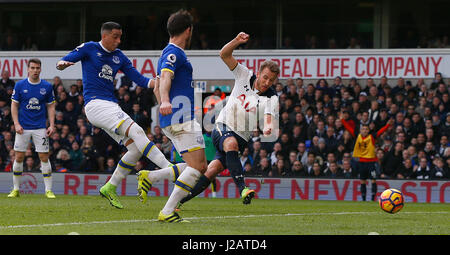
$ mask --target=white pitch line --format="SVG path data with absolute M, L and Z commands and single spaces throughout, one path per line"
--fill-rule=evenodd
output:
M 246 218 L 266 217 L 295 216 L 312 216 L 335 215 L 356 215 L 379 214 L 379 212 L 336 212 L 332 213 L 298 213 L 276 214 L 248 215 L 240 215 L 222 216 L 200 217 L 187 217 L 183 219 L 190 220 L 198 220 L 221 219 Z M 0 226 L 0 230 L 3 229 L 30 228 L 49 227 L 77 225 L 106 224 L 117 223 L 129 223 L 150 222 L 154 222 L 159 221 L 156 219 L 150 219 L 146 220 L 121 220 L 103 221 L 81 222 L 56 223 L 46 224 L 17 225 L 4 226 Z M 439 212 L 402 212 L 402 214 L 450 214 L 450 212 L 446 211 Z

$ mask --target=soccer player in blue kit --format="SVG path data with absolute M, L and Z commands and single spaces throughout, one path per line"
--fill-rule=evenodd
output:
M 20 193 L 20 178 L 23 172 L 23 162 L 30 140 L 32 140 L 41 162 L 40 167 L 44 178 L 45 194 L 47 198 L 55 198 L 52 188 L 51 165 L 49 161 L 49 136 L 55 131 L 55 100 L 52 86 L 49 82 L 40 79 L 41 67 L 41 61 L 38 59 L 29 59 L 27 68 L 28 78 L 20 81 L 15 85 L 11 99 L 11 113 L 13 120 L 16 133 L 14 146 L 15 154 L 15 158 L 13 164 L 13 189 L 7 197 L 19 197 Z M 46 127 L 48 118 L 49 127 Z
M 192 76 L 193 68 L 184 50 L 190 47 L 193 28 L 193 18 L 187 10 L 181 10 L 169 16 L 167 24 L 167 29 L 170 37 L 169 43 L 163 50 L 160 58 L 158 64 L 157 72 L 160 77 L 159 83 L 156 84 L 159 88 L 156 94 L 157 98 L 160 103 L 160 124 L 164 133 L 172 142 L 175 148 L 180 154 L 187 165 L 183 172 L 176 179 L 174 188 L 168 200 L 163 209 L 159 213 L 158 220 L 165 222 L 187 222 L 178 215 L 175 211 L 177 204 L 191 191 L 207 168 L 207 162 L 205 154 L 205 143 L 203 138 L 202 129 L 200 125 L 195 118 L 194 113 L 194 89 L 192 85 L 193 78 Z M 151 175 L 153 171 L 141 170 L 138 174 L 138 185 L 139 197 L 144 203 L 148 195 L 148 191 L 154 181 Z
M 82 68 L 84 105 L 87 118 L 91 124 L 102 129 L 107 133 L 117 142 L 126 146 L 127 151 L 118 164 L 110 180 L 100 188 L 100 194 L 108 200 L 112 206 L 120 209 L 124 207 L 119 201 L 116 189 L 122 180 L 126 178 L 136 165 L 137 161 L 143 156 L 154 162 L 161 170 L 153 171 L 157 173 L 162 172 L 167 175 L 158 175 L 162 178 L 173 178 L 185 168 L 185 163 L 174 165 L 169 162 L 155 144 L 148 139 L 144 130 L 137 124 L 120 108 L 114 95 L 114 79 L 119 69 L 140 87 L 151 88 L 155 86 L 156 79 L 150 79 L 141 75 L 132 65 L 131 61 L 117 48 L 121 41 L 122 29 L 118 23 L 112 22 L 105 22 L 101 28 L 101 41 L 83 43 L 61 59 L 57 64 L 56 68 L 61 71 L 81 60 Z

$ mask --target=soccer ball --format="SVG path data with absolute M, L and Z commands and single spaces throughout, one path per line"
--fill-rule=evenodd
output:
M 401 191 L 391 188 L 386 190 L 380 195 L 379 202 L 380 208 L 384 211 L 390 213 L 396 213 L 398 212 L 403 208 L 404 204 L 404 197 Z

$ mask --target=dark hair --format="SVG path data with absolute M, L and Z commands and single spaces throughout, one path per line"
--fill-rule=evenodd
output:
M 186 10 L 182 9 L 172 14 L 171 14 L 167 22 L 167 29 L 170 37 L 176 36 L 182 33 L 188 28 L 193 26 L 193 18 L 191 14 Z
M 33 58 L 29 60 L 27 66 L 30 67 L 30 63 L 34 63 L 39 65 L 40 66 L 41 66 L 41 62 L 40 59 L 34 58 Z
M 106 22 L 102 24 L 101 29 L 101 33 L 102 35 L 104 31 L 109 31 L 109 32 L 113 30 L 114 29 L 122 30 L 120 29 L 122 29 L 121 25 L 115 22 L 109 21 L 110 22 Z

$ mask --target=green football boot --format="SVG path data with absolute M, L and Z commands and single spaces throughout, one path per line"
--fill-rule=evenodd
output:
M 246 187 L 242 190 L 241 195 L 242 200 L 243 198 L 243 204 L 250 204 L 252 199 L 255 195 L 255 190 L 250 189 L 247 187 Z
M 119 200 L 118 197 L 116 190 L 117 187 L 113 185 L 108 182 L 103 186 L 101 187 L 99 192 L 101 196 L 107 199 L 113 207 L 120 209 L 123 209 L 123 206 Z

